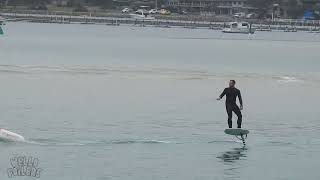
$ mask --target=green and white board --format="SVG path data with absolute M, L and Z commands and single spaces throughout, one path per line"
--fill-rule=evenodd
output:
M 240 128 L 234 129 L 236 128 L 232 129 L 234 128 L 228 128 L 230 129 L 225 129 L 224 133 L 225 131 L 225 133 L 230 135 L 241 136 L 249 134 L 249 131 L 244 129 L 238 129 Z
M 244 147 L 246 144 L 245 139 L 247 138 L 247 134 L 249 134 L 249 130 L 237 128 L 237 129 L 228 128 L 230 129 L 225 129 L 225 131 L 224 132 L 229 135 L 233 135 L 237 137 L 238 139 L 242 140 Z

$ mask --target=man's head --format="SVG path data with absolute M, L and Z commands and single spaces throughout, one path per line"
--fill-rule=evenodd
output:
M 229 87 L 234 87 L 236 83 L 236 81 L 234 80 L 230 80 L 229 83 Z

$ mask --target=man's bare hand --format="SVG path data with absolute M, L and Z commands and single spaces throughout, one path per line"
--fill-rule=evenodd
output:
M 215 100 L 219 100 L 218 101 L 222 99 L 219 97 Z
M 243 110 L 243 105 L 240 105 L 240 110 Z

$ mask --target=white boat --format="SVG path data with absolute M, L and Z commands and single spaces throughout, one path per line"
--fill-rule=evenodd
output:
M 152 20 L 156 18 L 154 17 L 149 15 L 149 12 L 145 10 L 139 9 L 141 10 L 137 10 L 134 14 L 130 14 L 131 18 L 138 19 L 148 20 Z
M 227 25 L 222 31 L 222 32 L 227 33 L 236 33 L 249 34 L 253 34 L 254 32 L 254 28 L 253 30 L 252 25 L 246 22 L 232 22 L 228 24 Z
M 4 129 L 0 129 L 0 141 L 6 141 L 13 142 L 11 141 L 21 142 L 25 141 L 25 138 L 22 136 L 18 134 Z

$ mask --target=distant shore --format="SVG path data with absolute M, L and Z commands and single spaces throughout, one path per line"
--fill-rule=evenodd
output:
M 253 27 L 258 31 L 269 31 L 276 30 L 290 32 L 303 31 L 316 32 L 320 32 L 320 20 L 302 20 L 280 19 L 272 20 L 264 19 L 266 20 L 252 19 L 237 19 L 225 16 L 203 15 L 172 15 L 168 16 L 154 15 L 155 19 L 138 19 L 130 18 L 130 14 L 125 14 L 114 12 L 76 12 L 78 13 L 72 12 L 56 11 L 52 12 L 46 11 L 33 11 L 29 10 L 21 11 L 10 11 L 2 11 L 1 15 L 8 21 L 21 21 L 26 22 L 49 23 L 72 24 L 70 23 L 87 24 L 102 24 L 116 26 L 124 24 L 143 26 L 152 26 L 168 28 L 173 27 L 181 27 L 194 29 L 199 28 L 206 28 L 216 30 L 221 30 L 228 22 L 237 21 L 245 21 L 253 24 Z

